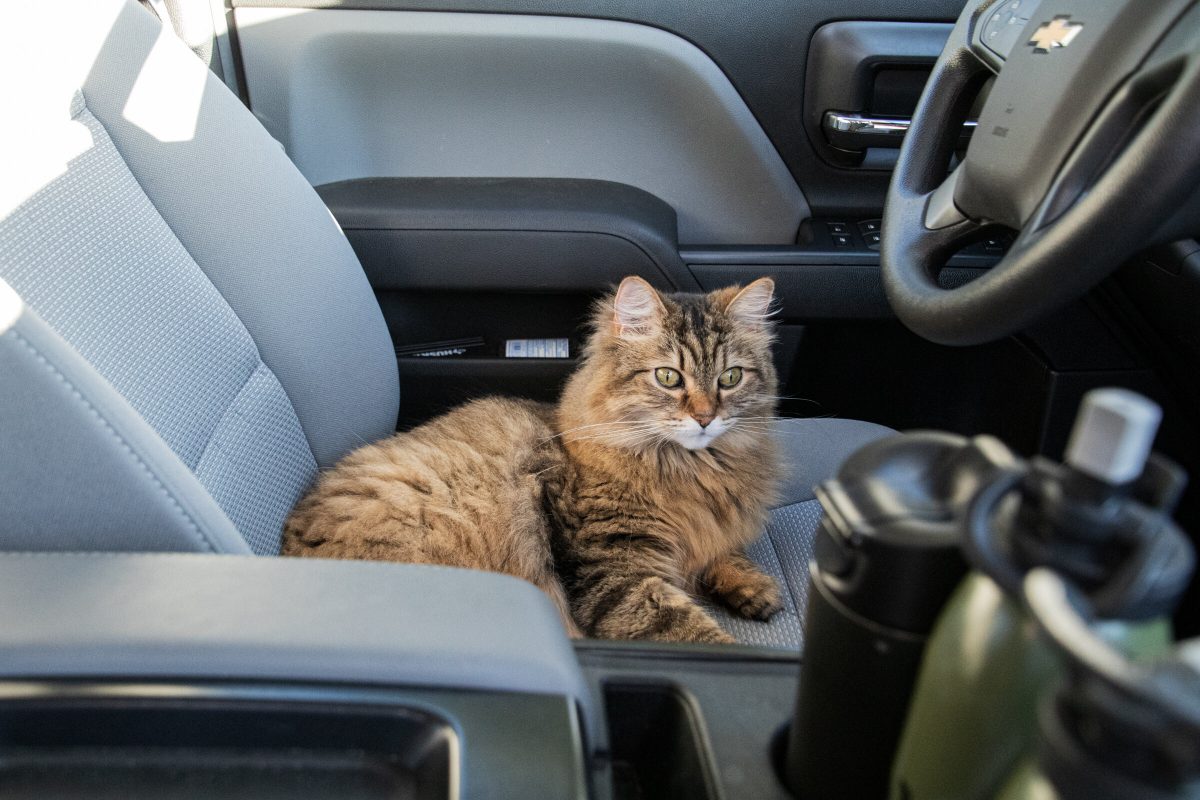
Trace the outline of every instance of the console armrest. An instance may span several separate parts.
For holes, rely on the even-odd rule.
[[[7,610],[0,622],[0,678],[175,679],[261,680],[444,688],[563,695],[574,699],[589,728],[599,720],[572,647],[549,600],[531,584],[503,575],[431,566],[280,558],[175,554],[86,554],[0,553],[0,607]]]

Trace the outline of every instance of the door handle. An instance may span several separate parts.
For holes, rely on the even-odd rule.
[[[856,151],[875,147],[888,148],[899,148],[911,125],[911,120],[898,118],[868,117],[857,114],[834,111],[826,111],[823,118],[822,126],[826,137],[831,145],[843,150]],[[964,124],[960,142],[964,144],[968,142],[978,123],[974,121],[968,121]]]

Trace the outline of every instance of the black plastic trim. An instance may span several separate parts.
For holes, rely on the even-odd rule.
[[[817,247],[731,246],[710,246],[701,248],[688,248],[680,252],[681,259],[688,265],[729,264],[801,265],[842,265],[880,267],[880,257],[878,252],[863,248],[838,249]],[[990,267],[998,262],[998,257],[993,255],[960,254],[950,259],[947,266],[955,268],[982,269]]]
[[[734,284],[745,284],[764,275],[775,279],[781,319],[800,322],[893,319],[894,315],[884,292],[878,253],[864,247],[834,248],[819,245],[788,247],[714,247],[684,250],[681,255],[703,290],[708,291]],[[966,254],[956,255],[938,278],[945,288],[961,286],[978,277],[999,260],[995,254]]]
[[[377,290],[591,291],[603,289],[634,272],[665,289],[694,290],[698,287],[678,255],[675,211],[666,203],[641,189],[608,181],[566,179],[374,178],[338,182],[317,188],[354,247],[371,282]]]
[[[489,358],[400,358],[399,367],[405,398],[401,405],[399,428],[406,429],[446,412],[469,398],[491,395],[517,396],[548,403],[555,402],[576,365],[576,359]]]
[[[735,284],[744,284],[763,276],[773,277],[775,284],[775,295],[780,308],[780,319],[799,322],[892,319],[894,315],[885,295],[879,270],[876,266],[813,264],[801,265],[727,264],[695,265],[691,268],[704,290],[709,291]],[[947,289],[963,285],[983,274],[983,269],[944,269],[939,280]]]

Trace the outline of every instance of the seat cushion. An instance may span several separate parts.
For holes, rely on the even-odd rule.
[[[747,555],[778,582],[784,598],[784,608],[767,623],[741,618],[711,603],[711,611],[723,627],[741,643],[794,651],[803,647],[804,617],[807,604],[808,566],[813,554],[813,541],[822,513],[813,491],[817,484],[832,477],[845,459],[863,445],[895,433],[891,429],[868,422],[836,419],[786,419],[776,423],[775,432],[785,464],[779,505],[773,509],[763,535],[747,548]]]

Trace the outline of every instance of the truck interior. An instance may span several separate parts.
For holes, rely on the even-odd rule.
[[[817,491],[856,450],[904,430],[996,437],[1022,459],[1062,460],[1082,398],[1103,386],[1137,391],[1163,410],[1153,449],[1195,477],[1200,464],[1200,3],[1178,0],[754,0],[77,0],[6,5],[0,64],[0,776],[0,794],[23,797],[788,798],[786,742],[806,640],[811,563],[824,508]],[[546,599],[531,585],[500,575],[426,566],[278,558],[281,523],[318,473],[355,448],[490,393],[553,401],[571,372],[595,298],[631,274],[666,292],[704,292],[769,276],[775,281],[780,444],[789,461],[778,507],[750,555],[785,588],[785,608],[768,624],[721,616],[737,646],[567,639]],[[1178,639],[1200,635],[1200,597],[1193,579],[1173,616]],[[1200,532],[1200,489],[1183,489],[1174,518],[1185,532]],[[530,358],[513,342],[554,341]]]

